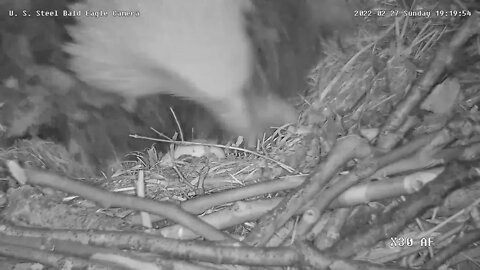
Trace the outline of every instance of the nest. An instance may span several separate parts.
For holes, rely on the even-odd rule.
[[[341,45],[329,43],[322,45],[324,54],[310,73],[308,91],[295,101],[300,112],[298,123],[276,129],[257,143],[255,151],[239,147],[239,141],[219,145],[198,141],[177,141],[178,134],[169,139],[159,135],[131,134],[132,139],[147,141],[150,146],[143,151],[131,153],[132,159],[112,168],[101,177],[95,177],[61,145],[40,140],[24,140],[1,152],[3,179],[9,188],[0,198],[3,204],[0,255],[60,267],[60,259],[73,265],[89,265],[141,269],[145,266],[203,269],[232,268],[234,264],[246,267],[311,267],[321,269],[445,269],[469,264],[459,251],[473,258],[480,254],[474,244],[480,239],[477,208],[479,191],[477,162],[480,148],[478,72],[478,35],[480,22],[476,13],[463,20],[438,17],[369,17],[359,33],[342,39]],[[158,152],[151,144],[166,144],[168,151]],[[25,116],[18,126],[25,129],[31,119]],[[48,106],[36,106],[34,112],[48,112]]]

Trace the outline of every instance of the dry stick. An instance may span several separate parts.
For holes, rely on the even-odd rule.
[[[285,177],[275,180],[259,183],[249,185],[244,187],[234,188],[219,192],[197,197],[186,201],[180,202],[180,207],[187,212],[193,214],[200,214],[209,209],[216,206],[241,200],[251,197],[282,191],[294,188],[296,188],[304,182],[306,175],[295,175]],[[141,224],[139,216],[133,216],[128,220],[136,224]],[[152,223],[164,220],[164,217],[155,216],[151,216]]]
[[[297,187],[304,181],[305,176],[291,176],[284,179],[276,180],[258,184],[254,184],[246,187],[235,189],[200,197],[181,203],[181,207],[186,211],[193,214],[198,214],[213,206],[267,193],[274,192]],[[388,156],[383,156],[378,159],[391,161],[410,154],[428,142],[431,142],[435,134],[429,134],[421,137],[389,153]],[[238,216],[239,212],[235,209],[234,217],[228,218],[225,213],[217,213],[211,217],[209,215],[205,216],[207,222],[220,229],[226,226],[233,226],[232,222],[241,220],[246,221]],[[184,226],[176,225],[162,230],[162,235],[170,237],[185,239],[192,239],[198,236],[190,231],[185,231]],[[270,202],[264,202],[271,207],[261,207],[262,211],[254,211],[247,216],[248,220],[256,219],[262,216],[270,209],[270,210],[278,204],[277,200]],[[319,198],[326,198],[317,202],[313,205],[319,205],[320,210],[329,199],[336,196],[334,191],[330,191],[325,195]],[[464,156],[464,151],[448,151],[458,158]],[[477,155],[478,151],[473,151],[469,150],[466,156],[471,158]],[[396,195],[406,195],[405,191],[400,188],[395,191],[403,193]],[[230,222],[218,222],[212,223],[213,220],[221,221],[226,219]],[[384,183],[385,186],[392,187],[392,183]],[[351,183],[351,181],[342,180],[339,182]],[[179,232],[183,232],[180,237]],[[376,163],[374,160],[370,162]],[[381,167],[381,163],[377,165]],[[404,171],[396,171],[399,173]],[[336,207],[340,206],[337,203]],[[154,219],[159,221],[159,218]]]
[[[336,175],[345,162],[357,157],[364,157],[372,154],[372,149],[366,140],[358,136],[351,135],[337,141],[327,159],[318,166],[311,175],[309,175],[303,184],[285,198],[282,201],[274,210],[260,219],[256,227],[245,238],[244,242],[251,245],[265,245],[275,232],[275,231],[281,227],[295,214],[298,209],[308,203],[328,182],[334,175]]]
[[[275,180],[253,184],[246,186],[194,198],[180,203],[181,208],[186,211],[193,214],[199,214],[210,208],[218,205],[232,202],[268,193],[277,192],[295,188],[302,184],[308,175],[293,175],[280,178]],[[434,133],[421,136],[394,150],[387,154],[387,156],[382,156],[381,160],[389,160],[390,163],[394,160],[402,160],[401,158],[407,156],[411,156],[412,153],[432,140],[437,133]],[[442,150],[436,156],[437,159],[443,159],[443,156],[449,159],[473,160],[480,152],[480,143],[464,147]],[[387,165],[373,175],[377,177],[381,177],[389,175],[388,171],[381,175],[377,173],[391,165]],[[396,174],[416,168],[406,167],[405,170],[393,172]],[[152,221],[157,221],[162,220],[161,217],[152,217]],[[138,224],[137,219],[131,219]]]
[[[16,175],[20,173],[25,175],[25,180],[27,184],[43,186],[66,192],[71,194],[75,194],[98,203],[104,208],[115,207],[123,207],[140,211],[143,211],[166,217],[173,221],[181,224],[193,231],[212,241],[224,241],[237,242],[225,233],[219,231],[215,228],[183,210],[176,204],[164,202],[159,202],[126,194],[113,193],[94,187],[82,182],[73,180],[50,173],[32,169],[22,169],[12,161],[8,161],[7,163],[14,178],[19,179]],[[15,166],[19,169],[12,170]]]
[[[74,268],[83,269],[88,269],[111,270],[117,269],[130,270],[129,268],[117,267],[119,266],[112,267],[106,266],[104,262],[94,262],[87,260],[71,256],[67,256],[37,249],[0,242],[0,255],[33,262],[37,262],[42,264],[46,266],[54,267],[57,269],[64,269],[64,265],[68,265]]]
[[[103,256],[109,257],[110,256],[115,256],[119,259],[116,261],[122,261],[121,257],[134,261],[138,261],[138,258],[134,258],[123,252],[101,248],[88,246],[73,242],[52,240],[48,241],[41,241],[45,239],[34,237],[11,236],[2,234],[0,238],[0,246],[7,246],[13,243],[22,249],[19,253],[11,257],[17,257],[19,255],[26,258],[31,251],[37,252],[40,256],[40,252],[48,251],[43,254],[43,258],[38,257],[30,258],[29,260],[45,264],[51,257],[56,258],[60,256],[65,256],[66,253],[74,259],[68,259],[77,263],[81,262],[84,265],[97,263],[93,261],[95,255],[98,254],[97,258]],[[107,261],[103,261],[102,264],[113,266]],[[114,267],[121,267],[121,263],[116,263]],[[125,265],[125,269],[132,269],[127,267]],[[146,264],[146,262],[142,262],[142,264]]]
[[[443,167],[427,171],[429,172],[416,173],[414,177],[410,176],[394,178],[372,183],[363,183],[352,187],[336,198],[333,202],[329,204],[329,209],[351,206],[394,197],[411,194],[421,189],[423,185],[431,181],[443,171]],[[255,220],[263,216],[276,207],[282,199],[281,196],[273,199],[249,201],[240,201],[229,207],[213,213],[201,216],[200,218],[219,229],[223,229],[238,225],[248,221]],[[199,236],[180,225],[174,225],[160,229],[161,235],[171,238],[180,239],[194,239]],[[300,214],[310,209],[308,205],[299,209],[295,214]],[[274,234],[277,239],[283,239],[278,231]],[[296,232],[300,232],[303,224],[299,224],[296,229]],[[308,235],[306,239],[312,239]],[[317,202],[317,204],[322,204],[322,202]],[[298,182],[297,186],[302,184]],[[298,239],[298,235],[294,238]],[[283,236],[288,238],[288,235]]]
[[[137,196],[143,198],[145,197],[145,188],[144,173],[143,169],[138,172],[137,183],[136,181]],[[143,227],[150,229],[152,228],[152,222],[149,213],[143,211],[141,212],[140,213]]]
[[[327,256],[319,252],[319,251],[309,244],[304,242],[296,242],[295,245],[298,250],[303,254],[305,254],[306,265],[311,265],[315,267],[315,269],[343,270],[348,269],[358,269],[381,270],[408,270],[409,268],[400,267],[396,266],[388,266],[371,263],[363,261],[359,261],[347,260],[331,256]]]
[[[378,170],[371,178],[382,178],[390,175],[402,173],[406,171],[409,171],[421,169],[428,167],[437,163],[445,164],[452,160],[471,161],[477,159],[480,155],[480,142],[467,145],[443,149],[432,155],[425,155],[425,153],[418,153],[413,155],[389,164],[386,166]]]
[[[370,176],[379,169],[392,162],[409,155],[421,147],[419,154],[429,157],[433,160],[433,155],[437,153],[442,148],[457,137],[462,136],[468,137],[473,130],[463,128],[471,123],[469,120],[458,119],[449,123],[448,127],[441,130],[431,135],[424,136],[422,139],[419,139],[412,143],[405,145],[394,151],[382,156],[376,157],[372,160],[365,160],[357,165],[356,169],[349,174],[342,176],[337,176],[333,181],[334,185],[330,187],[317,197],[316,201],[312,203],[313,206],[306,211],[307,218],[301,220],[307,224],[300,224],[299,226],[302,230],[296,230],[297,238],[304,239],[308,233],[318,221],[323,213],[334,199],[338,197],[343,192],[363,179]]]
[[[425,264],[425,267],[431,269],[438,269],[438,267],[448,259],[469,246],[470,245],[480,240],[480,229],[476,229],[465,233],[459,237],[438,253],[437,253],[435,257]]]
[[[438,168],[427,172],[413,174],[417,176],[413,177],[409,176],[394,178],[378,182],[361,184],[352,187],[339,196],[329,205],[329,209],[356,205],[388,198],[392,198],[417,192],[426,183],[432,180],[443,170]],[[263,216],[276,207],[282,199],[281,196],[273,199],[249,201],[240,201],[229,207],[216,212],[198,217],[219,229],[225,229],[248,221],[255,220]],[[160,234],[166,237],[178,239],[194,239],[199,236],[180,225],[174,225],[160,229]],[[301,207],[295,214],[301,214],[310,208],[306,207]],[[296,188],[302,183],[294,182]],[[300,232],[300,226],[295,230]],[[422,177],[422,174],[429,175]],[[275,235],[278,237],[278,230]],[[266,193],[270,192],[265,190]]]
[[[316,218],[308,220],[312,223],[302,226],[303,231],[297,231],[297,237],[301,239],[305,238],[307,234],[313,227],[327,208],[329,204],[343,192],[363,179],[372,175],[379,169],[395,161],[405,157],[418,150],[422,146],[432,139],[432,138],[438,134],[433,134],[422,137],[422,138],[401,147],[396,150],[384,155],[377,156],[370,160],[364,159],[362,163],[358,163],[354,171],[346,175],[336,176],[332,182],[337,184],[335,184],[327,190],[324,190],[323,194],[318,195],[316,200],[311,204],[313,205],[309,210],[309,214],[314,216]]]
[[[187,212],[193,214],[200,214],[209,209],[216,206],[241,200],[252,197],[296,188],[302,184],[307,176],[305,175],[290,176],[284,177],[279,179],[232,189],[197,197],[180,203],[180,207]],[[411,185],[405,186],[405,181],[398,178],[392,179],[374,183],[375,184],[367,183],[352,187],[339,196],[331,203],[330,208],[335,208],[355,205],[368,202],[373,200],[377,200],[409,194],[413,190],[405,189]],[[141,220],[139,215],[134,215],[127,220],[133,223],[141,225]],[[157,216],[151,216],[151,220],[155,222],[161,221],[165,218]],[[272,203],[266,203],[273,207],[278,203],[276,198],[273,200],[266,200]],[[366,190],[365,196],[351,196],[351,194],[356,194],[364,192]],[[257,219],[265,213],[261,212],[260,216],[253,216],[251,220]],[[219,223],[215,223],[215,227],[219,228]],[[377,190],[385,190],[383,193]],[[480,149],[476,152],[480,153]],[[204,216],[208,217],[212,214]],[[258,204],[263,205],[263,203]]]
[[[458,32],[454,35],[449,43],[438,50],[434,59],[430,64],[428,71],[423,76],[412,88],[407,95],[396,107],[394,112],[390,115],[382,129],[378,141],[377,146],[383,149],[390,149],[398,143],[401,138],[389,135],[394,132],[402,125],[409,115],[409,114],[430,92],[434,85],[445,71],[447,67],[451,65],[453,61],[454,55],[466,42],[469,38],[478,33],[480,23],[477,15],[474,13],[462,26]]]
[[[319,250],[324,250],[332,246],[338,239],[341,235],[340,233],[343,226],[352,212],[352,208],[338,208],[331,212],[327,215],[329,218],[325,220],[323,216],[319,222],[315,223],[314,227],[311,231],[311,236],[307,236],[307,239],[314,239],[314,246]]]
[[[289,176],[280,179],[233,189],[221,192],[195,198],[181,203],[180,206],[186,211],[193,214],[199,214],[214,206],[268,193],[296,188],[304,182],[306,176],[301,175],[297,176]],[[251,202],[246,202],[212,214],[200,217],[205,221],[220,229],[240,224],[249,220],[253,220],[258,219],[276,206],[281,198],[276,199]],[[368,184],[352,187],[345,192],[357,194],[356,190],[371,190],[365,198],[354,196],[353,202],[351,197],[343,198],[340,194],[329,206],[329,208],[335,208],[345,206],[349,206],[370,201],[406,195],[418,190],[422,187],[420,186],[411,190],[405,188],[405,184],[403,180],[396,179],[388,180],[376,184],[370,189]],[[382,156],[379,160],[392,160],[391,156],[398,158],[408,155],[428,142],[432,140],[434,134],[430,134],[421,137],[389,153],[388,156]],[[180,225],[174,225],[161,230],[161,235],[168,237],[179,239],[193,239],[199,236]],[[480,143],[475,151],[466,148],[461,151],[448,150],[449,159],[469,157],[468,161],[480,153]],[[328,198],[335,197],[335,192],[331,191],[324,195]],[[131,221],[137,224],[141,224],[137,215]],[[311,205],[325,205],[325,201],[318,201]],[[400,171],[396,171],[397,174],[412,168],[407,167]],[[296,214],[300,213],[308,208],[302,207]],[[161,220],[161,217],[151,217],[155,221]],[[387,188],[388,192],[377,192],[378,189],[382,190]],[[468,150],[469,155],[463,154]]]
[[[193,214],[199,214],[214,206],[236,201],[250,197],[258,196],[263,194],[276,192],[298,187],[299,185],[303,183],[306,176],[301,175],[299,176],[290,176],[283,179],[269,181],[238,188],[228,190],[204,196],[181,202],[181,207],[186,211]]]
[[[290,176],[284,177],[279,179],[228,190],[199,197],[180,203],[180,207],[184,210],[192,214],[199,214],[210,208],[218,205],[232,202],[268,193],[277,192],[295,188],[302,184],[307,176],[305,175]],[[480,142],[474,145],[457,148],[443,150],[435,157],[442,160],[444,156],[449,160],[453,159],[472,160],[480,153]],[[409,154],[433,139],[434,133],[420,137],[389,153],[388,156],[394,156],[398,158],[406,155],[411,156]],[[373,190],[381,189],[381,186],[388,187],[391,192],[383,193],[389,197],[404,195],[411,192],[400,187],[396,189],[392,192],[391,187],[397,185],[404,185],[403,181],[386,181],[374,185]],[[335,201],[329,206],[334,208],[338,207],[349,206],[360,203],[364,203],[366,201],[350,201],[351,197],[345,197],[346,200]],[[353,191],[364,188],[370,189],[368,184],[351,188],[350,193],[357,194]],[[142,224],[138,215],[130,218],[130,221],[136,224]],[[405,167],[400,171],[396,169],[395,173],[401,173],[415,168],[413,166]],[[156,216],[152,216],[152,221],[158,221],[163,220],[163,217]],[[391,165],[387,165],[375,173],[376,175]],[[269,203],[273,207],[278,203],[276,199]],[[372,196],[376,199],[384,199],[384,196]],[[256,219],[266,213],[260,212],[263,213],[250,219]],[[385,156],[381,159],[391,160],[393,159]],[[221,223],[215,223],[215,227],[220,228],[225,227],[218,227]],[[372,199],[372,197],[368,196],[363,199]],[[387,171],[385,176],[390,174]],[[340,195],[337,199],[341,199]],[[392,165],[398,162],[393,162]]]
[[[130,265],[134,269],[170,269],[193,270],[212,270],[212,268],[183,261],[175,261],[162,259],[156,254],[120,251],[117,249],[111,249],[100,247],[85,245],[77,242],[62,240],[50,239],[46,239],[47,236],[41,237],[9,236],[11,235],[0,234],[0,246],[4,244],[14,243],[19,246],[26,247],[26,254],[30,248],[38,250],[49,250],[53,253],[67,254],[70,256],[75,256],[92,260],[101,261],[102,263],[111,265],[113,263],[118,266],[118,265],[126,267]]]
[[[457,147],[448,148],[441,151],[437,154],[436,154],[434,158],[441,159],[445,161],[446,162],[450,161],[454,159],[466,161],[469,161],[480,158],[480,142],[476,142],[471,144]]]
[[[409,223],[415,218],[423,213],[430,208],[437,206],[443,203],[444,197],[454,190],[479,180],[480,176],[479,172],[473,166],[474,164],[464,165],[452,161],[446,168],[444,172],[437,177],[434,181],[430,182],[418,192],[408,196],[406,201],[400,204],[396,207],[385,213],[374,224],[367,227],[359,228],[355,234],[348,236],[336,244],[328,251],[342,258],[349,258],[361,250],[366,250],[380,241],[397,234]]]
[[[431,156],[435,154],[437,150],[441,148],[450,142],[455,139],[456,135],[458,135],[458,129],[461,129],[463,125],[459,123],[463,122],[461,121],[458,122],[452,122],[448,127],[443,129],[438,132],[435,137],[420,149],[420,152]],[[340,181],[336,185],[329,189],[325,195],[319,197],[318,201],[321,202],[316,205],[317,211],[321,213],[328,205],[333,198],[323,198],[331,196],[340,192],[354,180],[356,176],[351,176],[349,180],[349,178],[344,179]],[[361,246],[363,244],[367,243],[372,244],[371,241],[376,240],[381,241],[380,237],[385,237],[385,234],[373,239],[364,239],[366,233],[362,231],[363,232],[359,232],[353,236],[358,243],[348,242],[352,245],[349,247],[355,246],[356,244],[360,245],[360,248],[366,248],[370,246]],[[378,228],[370,226],[371,231],[374,232],[379,229]],[[408,221],[405,216],[405,220],[401,220],[400,224]],[[467,137],[471,134],[468,134],[468,132],[463,135]],[[342,245],[343,240],[337,245]],[[467,123],[470,121],[467,120],[463,123]],[[441,176],[445,174],[445,170],[441,175]],[[432,181],[426,185],[431,185]],[[356,252],[357,251],[362,250],[357,248]],[[441,177],[438,175],[437,179]],[[392,235],[388,234],[387,237]],[[351,250],[350,250],[350,252],[355,252]],[[426,189],[424,187],[422,190]]]
[[[49,243],[54,246],[62,242],[58,240],[79,242],[99,246],[120,248],[161,254],[166,258],[170,257],[179,260],[192,260],[222,264],[234,264],[258,266],[292,266],[305,265],[319,269],[326,269],[322,266],[337,265],[361,265],[367,269],[378,269],[375,264],[332,258],[307,248],[303,249],[311,251],[305,253],[296,247],[277,247],[273,248],[243,247],[238,247],[217,245],[203,241],[180,241],[149,234],[114,231],[109,232],[92,230],[87,231],[62,229],[56,230],[29,228],[7,224],[2,224],[2,233],[9,235],[19,235],[38,238],[41,243]],[[403,268],[393,267],[384,269],[405,269]],[[347,269],[338,267],[332,269]]]
[[[4,223],[1,227],[3,233],[8,235],[15,236],[40,237],[45,242],[60,240],[78,242],[98,246],[131,250],[161,254],[165,258],[170,258],[180,260],[194,260],[219,264],[237,264],[267,266],[292,266],[302,262],[304,256],[293,248],[288,247],[274,248],[261,248],[238,246],[227,246],[204,241],[183,241],[165,238],[154,234],[136,233],[121,231],[78,230],[64,229],[48,230],[50,229],[28,228]]]
[[[409,155],[417,150],[420,146],[424,145],[438,134],[430,134],[418,139],[415,141],[401,147],[394,151],[371,160],[366,160],[363,164],[360,164],[354,172],[344,176],[338,176],[335,178],[342,179],[334,182],[338,183],[323,194],[318,196],[319,200],[308,205],[313,205],[306,214],[310,215],[309,219],[304,219],[310,224],[302,224],[298,227],[303,229],[296,231],[297,238],[303,239],[309,231],[320,218],[321,215],[331,202],[349,187],[351,187],[359,181],[373,174],[378,168],[382,168],[385,165]],[[310,187],[306,189],[311,191],[314,187]],[[339,150],[332,150],[331,153],[335,153]],[[306,201],[301,205],[303,206],[309,201]],[[351,145],[349,150],[354,149]],[[318,190],[317,192],[314,194],[318,194]]]
[[[184,141],[184,137],[182,129],[178,119],[172,107],[169,108],[174,118],[176,125],[177,125],[180,136],[181,141]]]
[[[228,207],[210,214],[200,216],[199,218],[219,229],[224,229],[236,226],[252,220],[256,220],[274,208],[280,202],[281,198],[274,198],[276,199],[249,201],[240,201]],[[165,237],[176,239],[189,240],[198,238],[200,236],[180,225],[175,225],[166,227],[159,230],[159,234]]]

